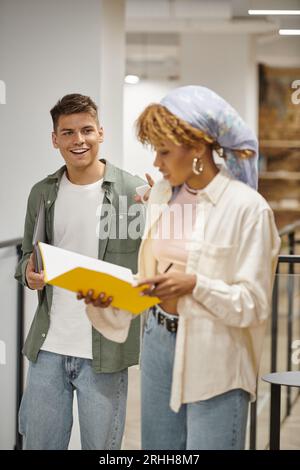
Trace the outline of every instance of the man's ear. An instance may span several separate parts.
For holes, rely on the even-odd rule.
[[[104,139],[104,134],[103,127],[101,127],[98,129],[99,137],[99,143],[103,143]]]
[[[58,148],[56,133],[54,132],[52,132],[52,141],[54,148]]]

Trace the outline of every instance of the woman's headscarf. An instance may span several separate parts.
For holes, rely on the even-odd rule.
[[[175,89],[171,91],[161,100],[160,104],[166,107],[170,112],[188,123],[192,126],[203,131],[215,141],[224,149],[226,166],[234,177],[254,188],[257,189],[258,177],[257,160],[258,162],[258,142],[255,135],[242,119],[235,109],[221,97],[211,90],[207,88],[199,86],[183,86]],[[247,159],[238,157],[232,150],[251,150],[254,156]]]

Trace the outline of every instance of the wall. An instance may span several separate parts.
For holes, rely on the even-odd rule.
[[[49,111],[59,98],[68,93],[77,92],[90,95],[98,104],[103,95],[111,107],[105,115],[107,137],[103,151],[122,164],[122,138],[115,145],[115,135],[122,136],[122,107],[124,30],[121,26],[124,19],[124,0],[117,0],[113,3],[109,0],[90,0],[86,3],[79,0],[0,0],[0,139],[1,143],[0,164],[1,183],[0,188],[0,241],[22,236],[28,194],[33,184],[53,172],[64,163],[57,150],[52,149],[51,138],[52,124]],[[14,346],[16,285],[13,280],[15,260],[5,251],[1,250],[1,299],[0,320],[2,334],[7,345],[7,365],[0,365],[1,403],[0,448],[12,448],[14,441],[14,420],[13,414],[15,407],[15,358],[11,347]],[[36,305],[36,293],[26,292],[26,333]],[[113,62],[103,51],[109,42],[112,34],[114,51],[118,51]],[[113,81],[100,81],[104,73],[114,74]],[[72,442],[74,447],[79,447],[78,431]],[[118,119],[112,120],[112,114],[120,114]],[[5,410],[5,422],[1,410]],[[106,28],[102,27],[105,21]],[[110,94],[113,99],[109,101]]]
[[[147,105],[153,102],[159,102],[169,90],[178,86],[178,83],[173,81],[164,81],[142,80],[136,85],[125,85],[124,90],[124,168],[134,174],[144,177],[146,171],[156,179],[160,178],[160,173],[153,167],[154,153],[150,148],[145,148],[137,140],[135,134],[135,122],[139,115]]]
[[[258,41],[256,59],[258,63],[263,63],[271,66],[280,67],[300,67],[300,36],[280,36],[277,34],[275,35],[261,37]]]
[[[99,52],[101,16],[100,12],[101,0],[89,0],[89,8],[81,0],[28,0],[24,1],[10,0],[2,0],[0,8],[0,79],[6,83],[6,105],[0,105],[1,176],[0,195],[0,220],[5,222],[0,224],[0,240],[21,236],[27,197],[32,184],[54,170],[62,164],[62,159],[52,147],[50,138],[52,127],[49,111],[59,97],[71,92],[78,92],[91,95],[98,103],[101,57]]]
[[[101,5],[101,15],[102,21],[99,25],[100,35],[100,49],[98,54],[101,58],[100,65],[100,117],[101,123],[104,127],[104,141],[101,151],[104,156],[118,166],[122,166],[123,160],[123,137],[122,133],[123,123],[123,84],[125,72],[125,0],[102,0]]]
[[[212,89],[225,98],[241,115],[253,130],[257,131],[257,79],[255,57],[255,46],[253,38],[249,35],[245,34],[185,34],[181,34],[181,51],[180,55],[181,73],[180,79],[183,85],[191,84],[202,85]]]

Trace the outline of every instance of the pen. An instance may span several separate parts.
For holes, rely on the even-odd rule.
[[[166,269],[163,273],[165,273],[172,267],[173,263],[170,263]]]
[[[167,272],[173,265],[173,263],[170,263],[163,273],[163,274]],[[151,287],[151,291],[150,289],[151,293],[157,286],[157,284],[155,284]]]

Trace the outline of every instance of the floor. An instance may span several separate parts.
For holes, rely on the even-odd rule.
[[[280,445],[281,449],[286,450],[300,450],[300,400],[298,396],[297,401],[292,410],[291,416],[287,419],[282,427],[281,434]]]
[[[129,372],[129,392],[125,432],[122,446],[123,450],[137,450],[141,448],[140,437],[140,405],[139,380],[140,372],[137,367],[132,367]],[[281,429],[281,449],[292,450],[300,450],[300,398],[299,396],[292,409],[291,415],[285,419]],[[262,386],[259,394],[257,411],[258,415],[257,424],[257,449],[268,449],[269,425],[269,417],[270,395],[268,383],[266,386]],[[283,409],[285,404],[285,388],[284,387],[282,393]],[[249,437],[249,422],[246,442],[248,447]],[[293,392],[293,397],[296,395]]]

